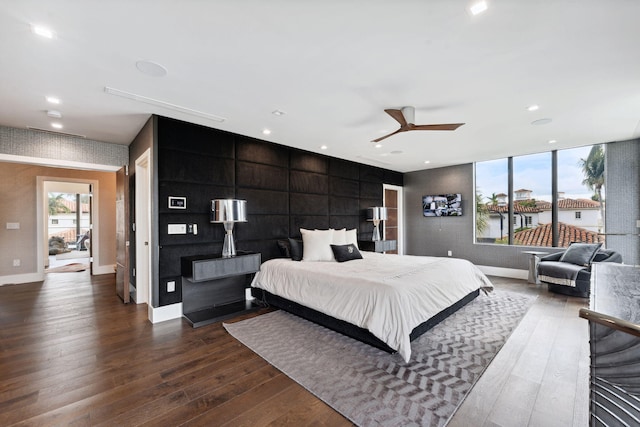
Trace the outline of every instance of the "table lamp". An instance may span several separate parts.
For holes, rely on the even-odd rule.
[[[381,220],[382,221],[387,220],[388,216],[387,215],[387,207],[369,207],[369,214],[367,220],[373,222],[374,226],[372,237],[372,241],[377,241],[381,240],[379,229],[378,227]]]
[[[234,199],[215,199],[211,201],[211,223],[223,223],[226,232],[223,245],[222,256],[227,257],[236,256],[236,251],[233,236],[233,229],[235,222],[247,222],[246,211],[246,201]]]

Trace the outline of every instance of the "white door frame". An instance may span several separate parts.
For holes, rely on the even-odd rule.
[[[147,149],[135,162],[135,206],[136,258],[136,304],[146,303],[150,307],[152,306],[151,299],[151,285],[152,281],[151,262],[151,249],[153,246],[151,239],[151,192],[150,159],[150,149]]]
[[[397,246],[397,252],[400,256],[404,254],[404,217],[403,194],[403,187],[395,185],[387,184],[383,184],[383,205],[386,206],[386,200],[384,200],[384,190],[388,189],[396,191],[398,199],[397,202],[397,223],[398,227]]]
[[[48,259],[48,248],[43,243],[48,240],[47,236],[48,228],[46,223],[47,219],[48,205],[48,197],[45,188],[45,182],[63,182],[87,184],[91,186],[91,194],[93,198],[93,205],[91,211],[91,219],[92,229],[91,233],[92,257],[89,261],[100,260],[99,253],[99,225],[99,181],[87,179],[45,176],[37,176],[37,188],[36,196],[40,203],[37,203],[36,213],[37,217],[37,260],[38,266],[37,275],[44,274],[45,258]],[[103,274],[102,272],[96,273],[96,268],[94,268],[92,274]]]

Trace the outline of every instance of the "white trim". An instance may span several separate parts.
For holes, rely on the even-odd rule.
[[[524,270],[508,268],[489,266],[478,265],[477,267],[485,274],[494,276],[519,279],[527,280],[529,274],[528,270]]]
[[[38,165],[42,166],[59,167],[67,167],[75,169],[86,170],[107,171],[114,172],[120,169],[121,166],[106,165],[80,162],[68,160],[61,160],[46,158],[31,157],[6,154],[0,154],[0,161],[15,163],[21,163]]]
[[[45,251],[48,256],[48,248],[45,248],[44,242],[48,240],[44,225],[46,221],[45,213],[48,207],[47,198],[44,191],[46,182],[67,182],[87,184],[91,186],[90,198],[92,197],[91,221],[92,227],[91,231],[92,257],[92,274],[107,274],[105,273],[96,273],[97,267],[112,269],[112,265],[102,266],[98,266],[96,261],[100,261],[100,257],[99,244],[94,244],[94,242],[100,242],[99,197],[99,181],[92,179],[75,178],[44,176],[37,176],[37,200],[41,201],[37,206],[37,233],[38,237],[37,244],[37,251],[38,273],[44,269],[44,261]],[[111,269],[110,273],[114,273]]]
[[[153,305],[152,291],[152,258],[151,251],[154,246],[152,239],[151,226],[152,193],[151,160],[151,149],[147,148],[135,161],[135,173],[134,177],[135,183],[135,216],[134,220],[136,228],[136,245],[135,249],[136,253],[136,304],[148,303],[149,307]]]
[[[6,285],[28,283],[35,282],[39,282],[44,280],[44,272],[39,272],[35,273],[31,273],[12,275],[4,276],[0,276],[0,286]]]
[[[148,303],[148,317],[151,323],[155,324],[161,322],[168,320],[177,319],[182,317],[183,313],[182,303],[177,303],[169,305],[160,307],[153,307]]]

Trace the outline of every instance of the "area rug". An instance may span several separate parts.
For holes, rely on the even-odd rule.
[[[411,360],[406,364],[398,354],[389,354],[281,310],[276,311],[238,322],[223,324],[228,332],[267,361],[359,426],[441,426],[445,425],[518,324],[536,297],[498,290],[487,295],[483,294],[413,342]]]
[[[62,266],[45,269],[45,273],[51,273],[72,272],[79,272],[87,270],[90,267],[86,264],[82,263],[70,263]]]

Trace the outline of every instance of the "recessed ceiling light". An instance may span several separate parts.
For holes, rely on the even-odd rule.
[[[381,148],[382,146],[382,144],[378,143],[375,145],[375,148]]]
[[[542,118],[544,119],[539,119],[532,122],[530,123],[533,125],[544,125],[552,122],[552,119],[548,118]]]
[[[557,140],[553,139],[552,139],[548,141],[549,144],[553,144],[557,142]]]
[[[475,3],[469,7],[469,11],[474,15],[477,15],[487,10],[488,6],[486,2],[487,1],[480,1]]]
[[[273,111],[272,114],[278,116],[282,116],[286,113],[277,109]]]
[[[269,129],[263,129],[262,133],[265,135],[267,135],[271,134],[271,130]]]
[[[424,161],[424,164],[429,164],[430,162],[431,161],[428,160]]]
[[[539,108],[539,106],[535,104],[534,104],[527,107],[527,110],[531,112],[533,111],[537,111]]]
[[[55,122],[50,124],[52,125],[51,126],[56,129],[62,129],[63,127],[63,125],[59,123]]]
[[[38,25],[32,25],[31,28],[32,32],[37,35],[45,38],[52,39],[54,38],[55,34],[53,31],[46,27]]]
[[[59,98],[51,96],[47,96],[46,98],[47,102],[54,104],[60,104],[61,102]]]
[[[167,69],[163,66],[157,63],[151,61],[145,60],[141,60],[136,62],[136,68],[144,74],[155,77],[163,77],[167,75]]]
[[[47,113],[48,117],[59,118],[57,119],[62,118],[62,113],[56,110],[48,110]]]
[[[323,150],[329,149],[328,148],[328,146],[327,145],[323,145],[319,148]]]

